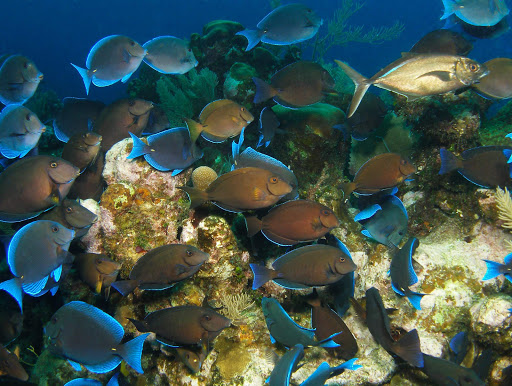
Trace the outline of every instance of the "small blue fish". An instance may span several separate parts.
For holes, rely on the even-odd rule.
[[[164,74],[185,74],[193,68],[197,66],[198,62],[187,42],[181,39],[171,36],[161,36],[144,43],[143,48],[147,50],[147,53],[143,60],[147,64],[152,68],[157,71]]]
[[[328,338],[321,341],[316,341],[314,337],[315,335],[314,330],[300,326],[293,321],[276,299],[270,298],[262,298],[262,307],[270,337],[272,343],[278,342],[288,347],[292,347],[297,344],[301,344],[305,347],[318,346],[326,348],[339,347],[332,339],[336,334]]]
[[[57,222],[45,220],[38,220],[24,226],[14,235],[9,245],[7,261],[14,278],[10,280],[0,283],[0,289],[6,291],[15,298],[22,310],[22,291],[32,296],[38,296],[44,289],[50,277],[59,282],[62,272],[62,265],[68,257],[67,248],[74,237],[75,232],[66,228]]]
[[[231,170],[248,167],[254,167],[268,170],[275,174],[292,187],[292,191],[283,197],[282,200],[295,200],[298,196],[298,180],[292,171],[281,162],[274,158],[248,147],[240,154],[241,147],[244,141],[244,129],[240,132],[239,142],[232,141],[232,150],[233,164]]]
[[[327,380],[342,373],[346,370],[356,371],[364,366],[354,364],[359,358],[353,358],[342,364],[335,367],[331,367],[327,362],[323,362],[315,371],[315,372],[308,377],[300,386],[320,386],[324,385]]]
[[[260,112],[259,125],[259,132],[260,136],[256,148],[263,146],[268,147],[275,134],[276,131],[280,125],[280,123],[277,117],[271,108],[266,107]]]
[[[188,130],[183,127],[169,129],[147,137],[148,146],[142,140],[132,133],[129,133],[133,141],[133,149],[126,159],[131,159],[143,156],[151,166],[160,171],[168,171],[173,170],[172,175],[176,175],[203,156],[203,152],[198,148],[196,144],[191,142]]]
[[[392,258],[390,272],[392,289],[398,294],[402,296],[406,296],[416,310],[421,310],[420,301],[425,294],[417,293],[410,290],[409,286],[416,284],[418,279],[413,267],[412,260],[412,256],[414,252],[419,244],[419,241],[415,238],[410,238],[403,247],[394,253]]]
[[[289,385],[290,383],[291,374],[298,369],[298,363],[304,356],[304,346],[301,344],[297,344],[281,357],[275,366],[270,376],[266,381],[270,386],[276,386]]]
[[[512,283],[512,253],[511,253],[504,257],[504,264],[503,264],[488,260],[483,260],[487,266],[487,270],[482,280],[489,280],[494,278],[502,274],[503,274],[508,281]]]
[[[275,9],[262,19],[258,24],[256,30],[252,30],[246,29],[236,34],[241,35],[247,38],[248,44],[246,51],[250,50],[254,47],[261,41],[268,44],[277,45],[286,45],[298,43],[313,38],[322,24],[322,19],[316,15],[314,11],[302,4],[286,4]]]
[[[390,247],[397,247],[405,235],[408,223],[408,214],[401,200],[393,195],[388,195],[383,197],[379,204],[375,204],[365,209],[356,215],[354,220],[361,223],[366,229],[361,232],[364,235]]]
[[[89,378],[77,378],[66,383],[64,386],[102,386],[101,382],[97,380]],[[119,386],[118,378],[120,373],[116,372],[112,377],[106,385],[107,386]]]
[[[450,356],[450,360],[456,364],[460,365],[464,359],[468,351],[469,347],[469,340],[467,332],[462,331],[455,335],[450,341],[449,346],[451,350]]]

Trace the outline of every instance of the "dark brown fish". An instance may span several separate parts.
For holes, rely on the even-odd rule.
[[[367,92],[363,98],[358,108],[350,118],[346,119],[345,124],[348,129],[351,136],[356,140],[361,141],[366,139],[378,128],[385,118],[387,111],[386,105],[384,103],[377,95]]]
[[[0,345],[0,377],[8,376],[24,381],[28,381],[29,377],[19,361],[19,357],[15,354],[10,352],[4,347]]]
[[[69,192],[68,197],[74,199],[79,198],[84,200],[90,198],[94,199],[95,201],[99,201],[106,185],[102,176],[105,161],[104,160],[104,154],[101,150],[100,153],[96,158],[95,162],[88,166],[83,173],[78,176],[74,182]]]
[[[209,260],[209,254],[201,251],[194,246],[182,244],[171,244],[158,247],[150,251],[140,258],[130,272],[129,280],[116,281],[111,285],[125,297],[136,288],[151,290],[160,290],[172,287],[176,283],[189,277],[196,273],[205,261]]]
[[[63,99],[63,106],[57,115],[54,121],[53,126],[56,137],[61,141],[66,142],[74,135],[78,133],[83,133],[89,131],[94,125],[100,113],[106,106],[103,102],[79,98],[68,97]]]
[[[409,175],[416,172],[416,168],[407,158],[395,153],[383,153],[372,158],[362,165],[355,176],[353,182],[343,184],[342,189],[347,197],[353,192],[363,195],[370,195],[394,187],[405,180]]]
[[[442,54],[466,56],[473,48],[473,44],[467,40],[459,33],[446,29],[440,29],[429,32],[425,35],[411,48],[410,52],[421,54]]]
[[[441,167],[439,174],[445,174],[450,172],[456,170],[464,177],[471,182],[479,186],[487,188],[494,188],[498,186],[505,187],[510,187],[512,182],[511,175],[510,166],[507,162],[512,152],[512,148],[504,146],[483,146],[463,151],[461,160],[444,148],[440,149],[441,162]]]
[[[87,132],[74,134],[64,146],[61,157],[76,166],[82,171],[88,166],[95,161],[96,157],[98,156],[102,139],[101,135],[89,131]]]
[[[473,85],[473,88],[481,95],[488,98],[501,99],[507,99],[512,97],[512,59],[506,58],[495,58],[485,63],[490,72],[489,74],[481,79],[479,83]]]
[[[136,98],[123,98],[114,102],[103,109],[94,125],[94,131],[98,133],[103,137],[102,144],[102,148],[104,152],[108,151],[114,144],[125,138],[129,137],[129,132],[139,136],[147,124],[149,118],[149,114],[153,106],[152,102]]]
[[[83,253],[75,255],[75,265],[82,281],[88,285],[98,294],[103,290],[106,300],[109,296],[111,284],[116,280],[118,273],[121,268],[121,264],[112,260],[105,255],[101,254],[87,253]]]
[[[327,70],[317,63],[306,61],[300,61],[291,64],[278,71],[271,79],[269,84],[258,78],[254,77],[253,80],[256,86],[256,91],[254,99],[254,103],[260,103],[272,97],[275,102],[283,106],[293,108],[307,106],[321,101],[326,93],[330,93],[334,92],[334,86],[335,82]]]
[[[75,200],[65,198],[58,206],[46,212],[38,219],[43,220],[48,220],[55,221],[66,227],[66,228],[75,230],[75,238],[79,238],[85,235],[90,227],[97,219],[97,215],[88,210]]]
[[[293,188],[278,176],[267,170],[253,167],[247,167],[234,170],[220,176],[210,184],[206,190],[204,191],[190,187],[178,187],[188,193],[191,203],[191,208],[194,208],[209,200],[222,209],[233,212],[240,212],[245,210],[265,208],[274,204],[283,196],[291,192]]]
[[[498,37],[508,32],[510,28],[508,23],[507,18],[503,18],[500,22],[492,26],[475,26],[465,22],[461,20],[454,16],[454,19],[457,19],[456,23],[460,25],[463,31],[468,34],[479,39],[493,39]]]
[[[338,314],[329,307],[325,305],[323,305],[315,289],[313,296],[306,301],[312,306],[311,319],[312,328],[315,329],[315,335],[318,341],[320,341],[328,338],[334,334],[341,332],[341,334],[333,337],[332,340],[341,346],[338,347],[327,349],[336,353],[343,359],[348,360],[354,357],[358,350],[358,346],[356,340],[348,327]]]
[[[79,175],[79,169],[61,158],[44,155],[40,155],[23,159],[11,165],[0,174],[0,221],[9,222],[15,222],[25,220],[36,216],[45,210],[59,203],[68,193],[74,180]]]
[[[326,245],[317,244],[315,245],[310,245],[295,249],[279,257],[272,265],[273,270],[258,264],[250,264],[254,277],[252,289],[256,289],[271,280],[280,285],[286,288],[293,289],[302,289],[317,286],[323,286],[334,283],[341,279],[344,275],[354,271],[357,267],[353,261],[348,251]]]
[[[208,308],[190,305],[161,309],[151,313],[146,316],[144,321],[130,320],[140,332],[154,332],[158,341],[164,344],[176,347],[187,345],[208,345],[226,328],[230,326],[231,322],[229,319]]]
[[[201,367],[208,354],[207,349],[203,344],[200,348],[179,347],[175,348],[178,355],[184,364],[190,369],[192,373],[198,373],[201,369]]]
[[[260,220],[255,216],[247,217],[246,221],[249,237],[254,236],[257,232],[261,231],[268,240],[280,245],[294,245],[301,242],[312,241],[321,237],[334,228],[338,227],[340,223],[338,219],[331,209],[325,206],[315,202],[306,200],[295,200],[288,201],[271,209],[268,214]]]

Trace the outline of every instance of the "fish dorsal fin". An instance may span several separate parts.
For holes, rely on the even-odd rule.
[[[124,335],[124,330],[120,323],[118,322],[111,316],[99,309],[89,304],[85,303],[81,301],[73,301],[65,305],[65,306],[77,311],[93,319],[102,326],[102,328],[108,331],[114,336],[114,339],[120,342]]]
[[[505,255],[504,262],[506,264],[510,264],[512,261],[512,253],[508,254],[506,257]]]
[[[354,218],[354,221],[359,222],[363,220],[366,220],[370,218],[376,214],[379,210],[383,210],[381,206],[377,204],[375,204],[371,206],[358,213]]]
[[[16,271],[15,267],[16,251],[19,244],[24,235],[28,233],[32,227],[31,225],[26,225],[15,233],[11,240],[10,240],[7,252],[7,258],[8,264],[13,275],[19,277],[23,275],[24,273]]]
[[[235,104],[236,103],[228,99],[221,99],[212,102],[205,106],[202,110],[199,115],[199,121],[204,124],[204,123],[209,116],[217,110],[226,106]]]

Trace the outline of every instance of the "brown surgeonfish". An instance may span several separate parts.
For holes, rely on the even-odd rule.
[[[55,118],[53,124],[54,131],[57,138],[62,142],[66,142],[75,134],[87,132],[92,128],[100,113],[104,109],[106,105],[102,102],[94,100],[90,100],[81,98],[68,97],[63,99],[63,106]]]
[[[211,102],[204,107],[199,116],[199,122],[189,119],[185,119],[189,130],[192,143],[194,143],[200,135],[208,141],[215,143],[222,142],[229,138],[239,135],[242,130],[254,120],[254,116],[244,107],[235,102],[228,99],[222,99]]]
[[[208,346],[223,330],[231,325],[231,321],[222,315],[209,308],[191,305],[181,306],[161,309],[147,315],[143,321],[138,321],[133,319],[129,319],[140,332],[154,332],[158,341],[164,344],[174,347],[178,347],[186,345],[200,346],[204,344]]]
[[[111,284],[116,280],[118,273],[121,268],[121,264],[112,260],[105,255],[92,253],[80,253],[75,256],[75,264],[81,280],[85,283],[98,294],[103,291],[106,299],[109,297]]]
[[[362,165],[355,175],[353,182],[344,184],[342,188],[347,197],[353,192],[362,195],[371,195],[386,189],[392,188],[405,180],[410,175],[416,172],[416,168],[407,158],[395,153],[383,153],[372,158]]]
[[[441,162],[440,175],[456,170],[465,178],[469,181],[477,185],[485,188],[506,187],[510,187],[512,182],[511,175],[511,164],[506,163],[512,154],[512,148],[504,146],[483,146],[464,151],[461,155],[462,159],[458,158],[446,149],[441,148],[440,152]]]
[[[398,356],[412,365],[418,367],[423,367],[423,355],[421,351],[418,333],[416,329],[410,331],[397,341],[394,340],[391,334],[390,321],[378,290],[372,287],[366,291],[366,320],[369,330],[376,341],[386,350]]]
[[[339,226],[339,221],[333,211],[327,207],[316,202],[305,200],[291,200],[272,208],[260,221],[256,216],[246,217],[247,228],[249,237],[254,236],[257,232],[261,231],[266,238],[275,243],[283,246],[294,245],[301,242],[312,241],[321,237],[331,230]]]
[[[481,95],[487,98],[500,99],[507,99],[512,97],[512,59],[506,58],[496,58],[484,63],[489,70],[489,74],[481,79],[479,83],[473,85],[473,88]]]
[[[55,221],[66,227],[66,228],[75,230],[75,238],[79,238],[85,235],[92,224],[97,221],[97,215],[90,211],[75,200],[66,198],[57,206],[41,215],[40,220],[48,220]]]
[[[439,29],[430,32],[425,35],[411,48],[410,52],[420,54],[441,54],[466,56],[473,48],[473,44],[467,40],[460,34],[448,29]]]
[[[378,128],[385,118],[387,111],[386,105],[384,103],[377,95],[367,92],[363,98],[358,108],[350,118],[346,119],[345,124],[352,138],[358,141],[362,141],[366,139]]]
[[[24,316],[16,302],[8,292],[4,291],[0,291],[0,344],[7,345],[21,334],[23,327]]]
[[[83,200],[91,198],[97,201],[99,201],[106,185],[103,178],[102,174],[105,162],[104,152],[100,150],[99,154],[96,158],[94,162],[89,165],[75,180],[69,192],[68,197],[74,199],[78,198]]]
[[[26,381],[30,378],[27,373],[20,363],[19,358],[19,352],[17,354],[9,352],[3,345],[0,348],[0,377],[8,376],[14,378],[18,379],[22,381]],[[11,383],[16,385],[16,382]]]
[[[340,345],[338,347],[326,349],[337,354],[343,359],[348,360],[354,357],[358,350],[358,346],[356,340],[348,327],[338,314],[329,307],[323,304],[316,291],[314,288],[312,295],[305,301],[312,306],[311,315],[311,323],[312,327],[315,331],[315,335],[318,341],[321,341],[328,338],[337,333],[341,332],[341,334],[335,336],[331,339],[336,343]]]
[[[82,171],[89,165],[94,162],[99,153],[102,138],[99,134],[92,132],[86,132],[82,133],[78,133],[72,136],[66,144],[63,149],[61,157],[76,166]]]
[[[0,221],[7,222],[17,222],[37,216],[43,211],[59,203],[68,193],[74,180],[79,175],[79,169],[61,158],[44,155],[39,155],[22,159],[6,168],[0,175]]]
[[[189,195],[192,209],[202,204],[207,201],[210,201],[222,209],[233,212],[240,212],[246,210],[265,208],[274,204],[283,196],[291,192],[293,188],[278,176],[268,170],[252,167],[247,167],[234,170],[220,176],[211,183],[205,191],[190,187],[179,187]]]
[[[334,92],[334,80],[327,70],[317,63],[308,61],[301,61],[290,64],[279,71],[271,78],[270,85],[258,78],[254,77],[253,80],[256,86],[256,90],[254,98],[254,103],[261,103],[268,99],[273,98],[275,102],[285,107],[296,108],[310,105],[318,102],[322,100],[325,94]]]
[[[184,364],[189,368],[192,373],[198,373],[201,369],[201,367],[208,354],[207,348],[203,345],[199,348],[191,347],[177,347],[176,351],[178,355]]]
[[[351,117],[358,107],[361,100],[370,86],[374,85],[380,88],[400,94],[406,97],[409,102],[420,97],[445,93],[469,86],[477,82],[489,72],[486,66],[466,57],[440,54],[424,54],[404,53],[402,57],[390,64],[370,78],[366,78],[343,62],[335,60],[338,65],[351,79],[356,86],[347,117]]]
[[[194,246],[182,244],[171,244],[158,247],[150,251],[140,258],[132,269],[129,276],[129,280],[123,280],[115,282],[111,285],[125,297],[136,288],[151,290],[160,290],[170,288],[176,283],[189,277],[196,273],[205,261],[209,260],[209,254],[201,251]]]
[[[266,267],[258,264],[250,264],[254,277],[252,289],[257,289],[267,282],[272,280],[279,285],[289,289],[302,289],[317,286],[324,286],[338,281],[345,275],[354,271],[357,267],[353,261],[348,251],[326,245],[310,245],[295,249],[279,257],[272,265],[272,270]]]
[[[105,153],[116,143],[125,138],[129,137],[129,132],[139,136],[147,124],[149,118],[149,114],[153,106],[152,102],[136,98],[123,98],[114,102],[103,109],[94,125],[94,131],[98,133],[103,137],[102,144],[102,149]]]

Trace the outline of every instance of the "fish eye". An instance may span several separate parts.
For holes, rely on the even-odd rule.
[[[269,179],[270,183],[275,184],[278,182],[278,178],[274,176],[275,177],[272,177]]]
[[[397,233],[401,236],[403,236],[403,232],[401,231]]]
[[[241,107],[241,111],[244,112],[245,112],[245,108],[243,107]]]
[[[26,120],[29,121],[30,121],[31,117],[31,115],[29,112],[26,116]]]
[[[129,105],[130,106],[134,106],[135,105],[135,101],[136,100],[132,99],[128,101]]]
[[[323,211],[322,209],[322,215],[324,216],[328,216],[332,213],[328,210],[324,209]]]
[[[340,257],[340,259],[339,259],[341,263],[345,262],[346,259],[344,257]]]
[[[51,168],[56,168],[58,166],[57,162],[52,162],[50,165]]]
[[[66,207],[65,211],[67,212],[65,213],[72,213],[73,211],[72,207],[68,207],[70,206]]]
[[[25,62],[24,64],[24,68],[27,69],[28,69],[29,65],[29,62]]]
[[[478,68],[478,66],[476,64],[472,63],[470,63],[469,66],[468,65],[470,71],[472,72],[476,72]]]
[[[51,230],[52,230],[53,233],[57,233],[59,230],[60,229],[56,226],[52,226]]]
[[[406,164],[406,160],[405,159],[401,159],[400,163],[401,165],[405,165]]]
[[[205,317],[204,317],[206,321],[210,321],[211,320],[211,316],[209,315],[205,315]]]
[[[135,46],[135,42],[133,41],[131,41],[130,44],[131,46]]]
[[[193,253],[191,250],[187,250],[186,253],[186,255],[190,257],[191,255],[192,257]]]

